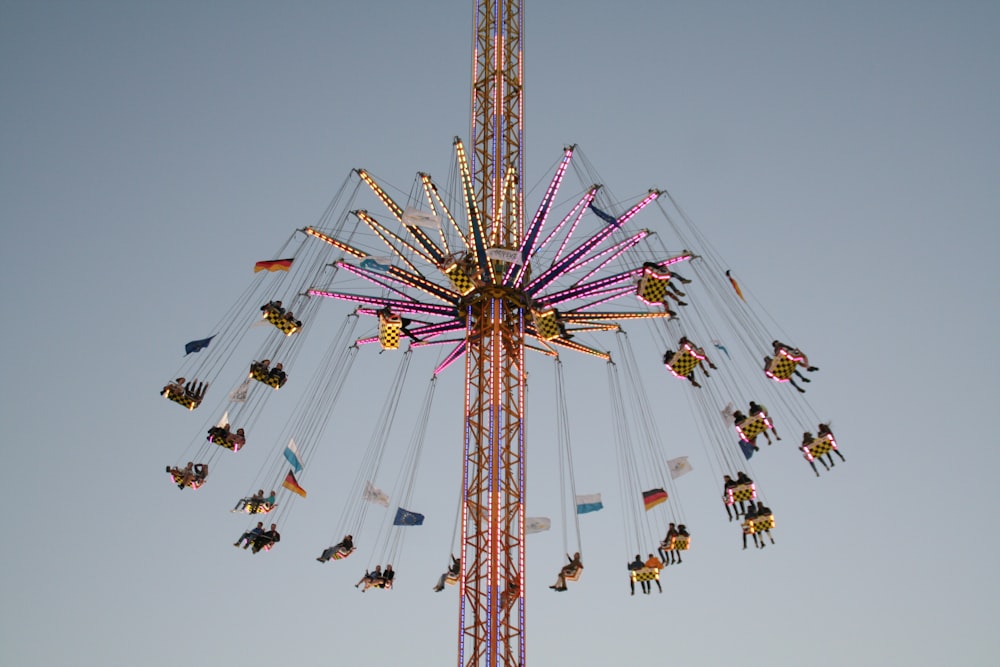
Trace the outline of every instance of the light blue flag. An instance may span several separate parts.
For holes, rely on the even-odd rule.
[[[417,526],[422,525],[425,517],[419,513],[409,511],[399,507],[395,518],[392,525],[403,526]]]
[[[368,257],[360,262],[360,267],[371,270],[385,273],[389,271],[390,267],[389,263],[381,263],[370,257]]]
[[[576,496],[577,513],[580,514],[597,511],[603,509],[603,505],[600,494],[586,494]]]
[[[299,458],[296,446],[293,439],[290,439],[290,441],[284,452],[285,457],[293,468],[295,472],[302,472],[303,467]]]

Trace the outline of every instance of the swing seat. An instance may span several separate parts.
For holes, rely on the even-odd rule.
[[[669,271],[664,270],[651,267],[645,267],[642,275],[637,284],[637,297],[642,301],[650,305],[658,305],[663,303],[666,295],[667,288],[667,284],[672,277]]]
[[[771,515],[766,515],[758,517],[754,522],[755,531],[758,532],[769,530],[775,528],[775,522],[773,514]]]
[[[379,330],[378,337],[380,345],[383,350],[395,350],[399,348],[402,320],[400,316],[393,314],[386,315],[379,313]]]
[[[332,560],[339,560],[344,559],[348,557],[353,554],[356,548],[352,547],[349,549],[345,549],[341,547],[335,551],[331,557]]]
[[[266,514],[276,507],[276,504],[260,499],[254,500],[252,499],[247,501],[242,511],[248,514]]]
[[[450,281],[457,292],[464,296],[472,292],[475,288],[476,284],[473,278],[462,264],[456,262],[443,269],[443,271]]]
[[[219,427],[214,427],[207,438],[211,442],[222,447],[230,450],[236,453],[245,443],[245,438],[238,435],[232,432],[227,432]]]
[[[579,581],[583,569],[582,565],[569,570],[562,573],[565,580],[574,582]]]
[[[758,414],[747,418],[735,425],[738,432],[743,440],[753,442],[756,437],[767,430],[773,428],[770,419],[762,414]]]
[[[170,476],[173,483],[184,488],[191,488],[195,490],[199,489],[206,481],[204,477],[191,477],[189,481],[182,470],[175,468],[168,468],[167,471]]]
[[[301,323],[293,319],[286,317],[285,313],[268,303],[263,310],[263,317],[269,322],[288,336],[298,332],[301,328]]]
[[[630,571],[630,577],[632,582],[652,581],[659,580],[659,568],[654,568],[644,567],[640,569]]]
[[[704,355],[700,355],[690,343],[685,343],[671,358],[665,365],[675,377],[685,379],[694,371],[705,357]]]
[[[165,386],[161,393],[164,397],[189,409],[192,410],[200,405],[201,399],[190,396],[184,388],[178,385],[172,384]]]
[[[275,389],[280,388],[288,378],[284,373],[278,374],[273,373],[256,362],[251,364],[250,377]]]
[[[791,378],[797,366],[804,363],[805,357],[782,348],[770,361],[765,368],[765,374],[770,378],[779,382],[786,382]]]
[[[690,545],[690,536],[678,536],[673,537],[669,542],[665,541],[661,542],[660,547],[663,551],[685,551],[689,549]]]
[[[386,581],[380,578],[371,581],[367,580],[364,583],[363,590],[368,590],[369,588],[373,588],[387,590],[391,590],[392,586],[392,581]]]
[[[535,326],[540,339],[548,341],[558,338],[563,334],[563,330],[558,318],[555,308],[543,311],[533,310],[532,312]]]
[[[449,585],[456,585],[460,578],[458,574],[453,574],[449,573],[445,578],[445,583]]]
[[[757,519],[745,519],[742,523],[742,527],[744,535],[754,535],[757,531]]]
[[[803,452],[809,461],[822,456],[838,448],[832,434],[828,434],[821,437],[815,438],[806,446]]]
[[[756,499],[757,496],[754,482],[750,482],[734,486],[727,489],[726,496],[726,505],[732,505],[738,502],[744,502]]]

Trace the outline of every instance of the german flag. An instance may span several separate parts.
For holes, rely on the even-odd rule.
[[[286,259],[281,259],[261,261],[256,262],[254,268],[254,272],[265,271],[273,272],[276,271],[288,271],[294,259],[295,258],[290,258]]]
[[[666,501],[668,497],[667,492],[661,488],[656,488],[643,492],[643,498],[646,511]]]
[[[282,484],[283,487],[303,497],[306,497],[306,492],[297,482],[292,471],[290,470]]]

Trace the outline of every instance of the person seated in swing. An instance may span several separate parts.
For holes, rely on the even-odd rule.
[[[668,349],[663,356],[664,364],[678,377],[685,377],[696,389],[702,386],[694,379],[694,370],[700,366],[707,379],[710,375],[705,365],[712,369],[718,369],[708,357],[703,348],[698,347],[684,335],[678,340],[678,352]]]
[[[724,474],[724,487],[723,500],[730,523],[734,518],[733,514],[730,509],[730,492],[738,483],[728,474]],[[737,512],[736,517],[738,518],[739,514]]]
[[[817,458],[812,456],[809,447],[815,439],[811,432],[805,432],[799,448],[803,453],[804,457],[807,461],[817,477],[820,476],[815,463]],[[824,467],[826,471],[830,471],[830,466],[820,457],[818,457],[819,461]]]
[[[774,432],[776,440],[781,440],[780,436],[777,432],[773,424],[773,421],[769,420],[769,416],[765,407],[751,400],[749,403],[749,412],[751,418],[760,418],[770,425],[769,428],[764,428],[763,433],[768,441],[768,445],[772,445],[772,441],[768,432],[769,429]]]
[[[664,563],[658,558],[654,554],[650,553],[644,565],[647,569],[653,570],[658,573],[664,567]],[[648,587],[646,591],[647,594],[651,593],[651,584],[655,582],[661,595],[663,591],[658,576],[648,583]]]
[[[230,424],[227,422],[222,425],[212,426],[208,431],[208,440],[220,444],[225,443],[229,438],[231,434],[230,429]]]
[[[375,586],[382,576],[381,565],[376,565],[373,571],[369,572],[367,569],[364,575],[354,587],[357,588],[364,584],[363,593],[368,587]]]
[[[575,552],[571,558],[567,553],[568,564],[562,567],[557,575],[556,583],[549,588],[558,591],[563,591],[567,590],[566,579],[574,579],[578,577],[580,572],[583,568],[581,557],[579,552]]]
[[[435,592],[439,592],[443,590],[447,581],[458,578],[461,570],[461,561],[453,555],[451,555],[451,563],[448,568],[439,578],[433,589]]]
[[[771,533],[770,526],[773,521],[773,514],[771,510],[764,505],[762,501],[757,501],[757,511],[758,519],[756,523],[755,534],[759,534],[760,540],[760,549],[766,546],[764,542],[764,533],[766,533],[772,545],[776,544]]]
[[[347,533],[340,542],[325,549],[316,560],[322,563],[327,562],[337,554],[341,554],[342,558],[348,556],[354,549],[353,536]]]
[[[238,449],[245,445],[246,441],[244,429],[242,428],[238,428],[235,433],[230,433],[226,440],[231,443],[234,449]]]
[[[636,554],[635,559],[626,566],[630,572],[630,587],[631,595],[635,596],[635,572],[644,569],[645,564],[640,555]],[[646,594],[648,591],[648,581],[644,580],[640,582],[642,591]]]
[[[659,553],[665,568],[674,562],[674,540],[678,534],[678,530],[675,526],[674,522],[669,523],[667,532],[659,548]],[[678,562],[680,562],[678,555]]]
[[[195,401],[200,402],[203,398],[208,385],[209,384],[192,380],[184,385],[184,392],[187,397]]]
[[[295,319],[293,312],[290,310],[283,314],[283,319],[290,324],[298,328],[302,328],[302,321]]]
[[[734,486],[738,489],[749,489],[753,486],[753,481],[744,471],[738,471]],[[734,501],[738,506],[734,508],[737,516],[747,513],[746,512],[745,500]]]
[[[283,370],[283,365],[279,362],[268,372],[268,379],[279,387],[283,386],[287,379],[287,375]]]
[[[798,359],[798,365],[805,367],[807,371],[812,372],[818,371],[819,368],[811,365],[808,360],[808,357],[800,350],[774,339],[772,342],[773,351],[775,356],[779,356],[784,351],[786,355]],[[809,380],[800,375],[807,383]]]
[[[183,469],[176,467],[167,466],[166,470],[171,476],[173,480],[177,485],[179,489],[183,489],[191,485],[194,478],[194,463],[189,461]]]
[[[267,303],[263,305],[260,309],[265,315],[265,316],[269,313],[275,313],[282,316],[285,312],[280,300],[275,300]]]
[[[742,541],[744,550],[747,549],[747,534],[752,536],[755,547],[760,548],[758,542],[758,538],[755,527],[755,522],[758,517],[758,513],[755,504],[751,501],[749,509],[745,512],[744,516]]]
[[[208,473],[208,464],[202,463],[194,464],[191,486],[201,486],[206,481]]]
[[[268,550],[275,544],[281,540],[280,535],[276,528],[276,524],[272,523],[269,529],[256,537],[253,542],[252,549],[252,553],[257,554],[261,549]]]
[[[828,438],[833,444],[835,439],[828,423],[820,423],[818,426],[817,437],[822,438]],[[844,463],[846,459],[836,446],[835,443],[831,450],[839,456]],[[831,456],[831,465],[833,465],[832,458]]]
[[[264,533],[263,521],[259,521],[254,528],[243,533],[238,540],[232,545],[236,547],[241,547],[245,550],[250,544],[254,543],[256,539]]]
[[[161,390],[161,395],[166,396],[170,394],[177,396],[182,396],[186,395],[185,386],[186,380],[184,377],[180,377],[169,383]]]
[[[387,564],[382,573],[381,579],[378,586],[386,590],[391,589],[394,580],[395,572],[391,564]]]
[[[685,524],[679,524],[677,529],[678,533],[678,539],[683,540],[685,544],[690,545],[690,534],[686,528]],[[681,554],[682,549],[676,550],[677,558],[677,564],[682,563]]]
[[[239,500],[232,510],[234,512],[242,511],[252,505],[260,503],[264,497],[263,489],[260,489],[250,497],[244,497]]]
[[[256,378],[256,376],[265,377],[270,373],[270,359],[264,359],[259,361],[253,361],[250,366],[250,374]]]

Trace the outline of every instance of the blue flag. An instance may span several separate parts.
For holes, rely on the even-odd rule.
[[[756,448],[753,444],[748,441],[740,439],[739,445],[746,459],[750,459],[756,450]]]
[[[603,505],[600,492],[596,494],[591,494],[577,495],[575,499],[577,508],[577,513],[582,514],[597,511],[603,509]]]
[[[366,258],[360,262],[360,267],[371,270],[382,272],[384,273],[389,271],[390,265],[380,263],[372,258]]]
[[[590,207],[596,215],[609,224],[615,223],[617,220],[615,217],[599,209],[591,203]]]
[[[298,454],[296,446],[293,439],[290,439],[290,441],[284,452],[284,456],[289,463],[293,468],[295,472],[301,472],[303,467],[297,455]]]
[[[189,342],[185,345],[185,356],[191,353],[195,353],[207,347],[211,340],[215,337],[214,335],[206,338]]]
[[[422,525],[424,520],[424,515],[406,510],[400,507],[397,511],[393,524],[399,526],[415,526]]]

